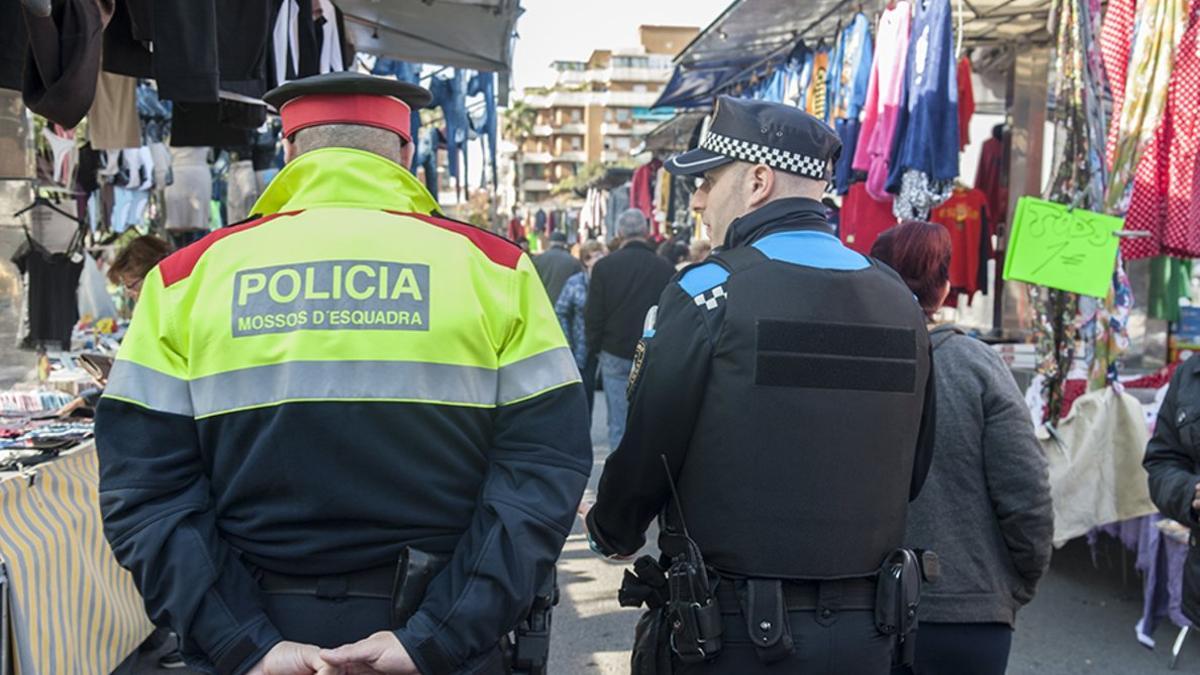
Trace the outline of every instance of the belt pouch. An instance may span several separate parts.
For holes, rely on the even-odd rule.
[[[410,547],[405,547],[401,553],[393,586],[391,620],[394,627],[401,628],[416,611],[423,599],[428,586],[441,567],[442,559]]]
[[[755,648],[759,660],[764,663],[772,663],[788,657],[793,652],[794,644],[790,629],[783,590],[783,582],[778,579],[747,579],[745,592],[739,595],[743,602],[743,614],[747,622],[747,629]]]

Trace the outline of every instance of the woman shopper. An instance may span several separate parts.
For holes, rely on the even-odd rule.
[[[593,267],[606,253],[604,245],[597,240],[589,239],[579,246],[579,255],[585,270],[568,278],[555,303],[555,310],[582,377],[586,392],[589,411],[593,408],[596,383],[596,372],[598,365],[598,355],[587,353],[584,314],[584,309],[588,293],[588,284]]]
[[[1009,370],[992,349],[949,325],[931,329],[937,400],[936,442],[932,466],[920,497],[910,505],[905,546],[935,551],[941,559],[942,578],[922,591],[914,666],[893,671],[905,675],[1002,675],[1006,670],[1017,610],[1030,601],[1050,561],[1053,525],[1047,463],[1035,436],[1025,402]],[[872,255],[892,267],[905,281],[931,320],[949,293],[950,238],[943,226],[910,220],[883,233],[872,249]]]

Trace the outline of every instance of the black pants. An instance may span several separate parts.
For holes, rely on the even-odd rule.
[[[873,611],[859,610],[834,611],[829,617],[821,617],[816,610],[788,611],[788,618],[794,642],[794,649],[791,656],[769,664],[761,662],[750,640],[744,617],[741,613],[723,615],[723,649],[715,659],[699,664],[684,664],[674,660],[672,671],[676,675],[753,675],[760,674],[847,675],[885,675],[891,670],[892,640],[876,630]]]
[[[332,599],[320,598],[312,595],[271,593],[263,595],[268,616],[286,640],[318,645],[324,648],[334,648],[361,640],[378,631],[394,629],[390,624],[391,604],[388,600],[372,598],[348,597]],[[459,671],[459,675],[504,675],[509,671],[498,646],[491,652],[472,660]]]
[[[959,675],[969,673],[973,675],[1004,675],[1007,667],[1013,632],[1011,627],[1002,623],[977,623],[973,624],[929,623],[921,622],[917,634],[915,664],[912,668],[897,668],[892,675]]]

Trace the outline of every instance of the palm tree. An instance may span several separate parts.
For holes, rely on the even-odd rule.
[[[516,183],[514,187],[519,201],[524,201],[524,196],[522,188],[523,180],[523,143],[533,134],[533,130],[536,120],[537,111],[523,101],[517,100],[510,105],[504,115],[502,132],[504,137],[513,141],[516,147],[514,154],[515,169],[514,174]]]

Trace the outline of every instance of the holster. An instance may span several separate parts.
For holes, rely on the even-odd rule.
[[[401,553],[396,570],[392,593],[391,625],[398,627],[404,626],[421,604],[429,585],[433,579],[449,561],[449,556],[428,553],[406,546]]]
[[[670,653],[670,629],[666,617],[665,607],[661,607],[649,609],[640,617],[635,629],[635,637],[631,657],[630,675],[670,675],[672,671]]]
[[[514,675],[543,675],[547,674],[553,608],[559,602],[559,594],[556,582],[556,571],[552,568],[550,574],[543,582],[528,613],[518,624],[514,630],[511,642],[507,649],[511,671]]]
[[[918,621],[917,617],[923,577],[921,558],[913,550],[897,549],[886,558],[878,576],[875,612],[876,627],[882,633],[893,637],[897,645],[893,652],[895,665],[912,665],[915,650],[915,640]]]
[[[670,642],[672,650],[682,663],[699,663],[716,657],[722,649],[722,624],[719,605],[716,598],[715,578],[710,580],[700,552],[693,542],[687,541],[687,553],[675,558],[668,572],[669,599],[666,606],[671,629]]]

